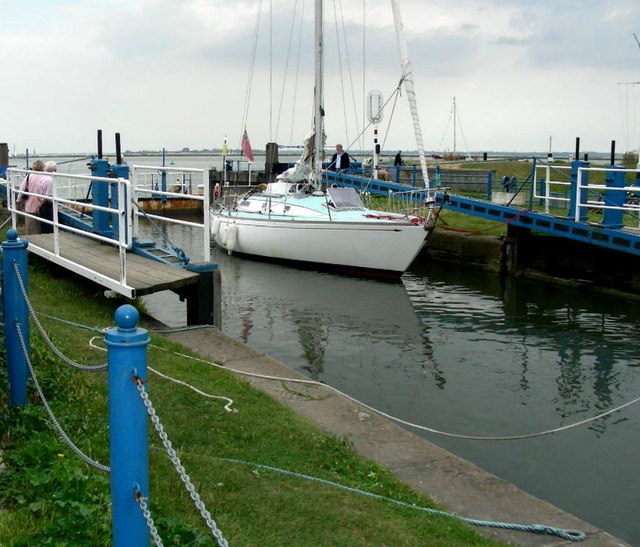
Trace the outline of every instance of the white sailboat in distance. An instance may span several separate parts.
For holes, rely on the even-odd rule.
[[[315,0],[315,65],[314,128],[306,140],[303,154],[295,166],[278,176],[276,181],[255,189],[238,198],[219,200],[210,209],[212,235],[217,245],[230,253],[236,253],[282,261],[310,264],[315,267],[357,274],[387,277],[399,277],[405,272],[421,249],[433,227],[433,200],[429,198],[420,203],[406,199],[406,212],[398,213],[366,208],[353,188],[327,187],[322,183],[322,166],[324,146],[323,67],[323,0]],[[424,168],[425,186],[421,195],[429,195],[428,181],[425,164]],[[399,10],[394,6],[394,18],[399,18]],[[406,47],[401,46],[401,57],[405,57]]]

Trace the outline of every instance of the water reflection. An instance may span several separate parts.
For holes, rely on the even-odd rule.
[[[223,283],[226,288],[224,298],[224,330],[231,334],[242,332],[241,338],[249,344],[264,346],[263,351],[285,357],[288,364],[307,371],[313,378],[324,380],[333,375],[333,371],[342,369],[348,377],[361,376],[361,366],[373,366],[393,370],[404,363],[421,363],[424,359],[423,328],[401,283],[382,283],[371,280],[320,273],[244,259],[229,258],[221,254],[215,256],[222,262]],[[248,322],[261,326],[248,332],[241,326]]]
[[[424,270],[414,272],[403,279],[414,308],[425,325],[444,330],[460,345],[467,346],[462,360],[466,366],[473,360],[478,365],[486,348],[486,358],[494,361],[492,376],[513,374],[518,379],[508,389],[514,394],[524,394],[542,381],[553,380],[557,415],[564,419],[609,408],[618,402],[619,389],[622,375],[640,364],[631,334],[638,330],[637,312],[634,306],[601,297],[594,299],[592,295],[582,295],[531,283],[520,283],[491,276],[456,272],[453,276],[437,267],[432,267],[427,274]],[[446,378],[448,374],[445,369],[440,375]],[[529,400],[521,396],[522,403]]]

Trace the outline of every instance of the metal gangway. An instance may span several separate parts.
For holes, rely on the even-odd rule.
[[[26,234],[29,251],[122,295],[131,298],[160,290],[171,289],[187,299],[187,306],[200,311],[193,311],[190,323],[212,323],[206,319],[213,314],[214,304],[198,302],[207,300],[210,296],[193,293],[203,290],[200,276],[218,269],[216,264],[210,264],[209,191],[209,171],[204,169],[156,166],[136,166],[119,170],[120,165],[109,166],[106,160],[94,159],[90,165],[93,175],[46,173],[52,177],[51,196],[31,192],[24,193],[52,202],[53,218],[47,220],[25,212],[18,204],[21,183],[31,170],[8,168],[6,180],[0,181],[5,186],[7,207],[10,214],[12,227],[21,233],[24,217],[37,218],[51,233]],[[187,226],[202,231],[202,262],[193,262],[179,248],[166,249],[140,236],[140,223],[143,218],[150,223],[169,223]],[[144,210],[142,203],[146,200],[170,200],[175,198],[193,200],[201,205],[202,221],[188,220]],[[196,182],[196,190],[189,193],[186,188],[170,189],[160,184],[153,184],[153,178],[187,176]]]

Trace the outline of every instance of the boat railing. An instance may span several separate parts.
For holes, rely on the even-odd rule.
[[[20,192],[20,186],[25,177],[35,171],[11,168],[7,170],[6,189],[7,207],[11,215],[11,225],[20,234],[25,218],[34,218],[52,229],[52,245],[30,241],[29,248],[33,252],[120,293],[131,296],[136,292],[127,282],[127,265],[126,258],[127,250],[132,247],[132,209],[127,198],[130,194],[130,181],[123,178],[110,178],[58,173],[45,173],[52,177],[51,196],[33,192]],[[61,244],[62,231],[86,237],[117,247],[120,257],[117,277],[107,275],[94,269],[78,264],[66,256]],[[84,198],[71,198],[69,188],[74,185],[84,188],[108,185],[117,202],[107,206],[96,205]],[[91,214],[113,219],[113,227],[109,234],[82,228],[62,222],[62,217],[91,218]],[[42,218],[33,213],[26,213],[20,205],[18,198],[23,195],[33,196],[52,202],[52,220]]]
[[[133,224],[134,235],[137,237],[139,233],[139,220],[143,217],[150,221],[186,226],[202,230],[203,260],[208,263],[210,259],[210,218],[208,212],[208,207],[210,202],[209,191],[209,169],[160,166],[133,165],[130,169],[131,191],[131,201],[134,207]],[[167,208],[160,208],[162,215],[149,211],[143,211],[139,201],[144,198],[157,199],[161,204],[173,199],[185,199],[197,201],[202,203],[202,222],[173,217],[167,214]]]
[[[399,191],[389,190],[385,196],[368,192],[361,192],[361,199],[366,207],[375,210],[382,210],[393,213],[409,216],[428,216],[431,206],[427,203],[428,191],[419,189],[411,189],[413,190]]]

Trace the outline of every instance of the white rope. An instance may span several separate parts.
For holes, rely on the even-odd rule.
[[[345,131],[346,141],[349,142],[348,117],[347,106],[345,96],[343,70],[343,66],[341,42],[340,27],[338,20],[338,9],[336,5],[336,0],[333,0],[334,16],[334,21],[336,33],[336,39],[338,63],[339,70],[340,88],[343,110],[343,118],[345,126]],[[342,17],[342,12],[340,9],[340,14]],[[345,40],[345,50],[347,45]]]
[[[289,35],[285,65],[283,79],[282,88],[280,96],[280,102],[278,108],[274,138],[274,142],[278,142],[278,137],[280,122],[283,106],[284,97],[287,86],[287,82],[290,57],[292,47],[292,43],[296,21],[297,10],[298,6],[298,0],[296,0],[294,7]]]
[[[400,424],[436,435],[467,440],[484,441],[505,441],[518,440],[538,437],[558,433],[590,423],[624,409],[640,402],[640,397],[634,399],[592,417],[571,424],[533,433],[503,436],[474,436],[443,431],[407,421],[384,412],[356,399],[332,386],[318,381],[260,374],[232,368],[179,352],[171,351],[161,347],[151,344],[150,347],[169,352],[181,357],[203,363],[211,366],[246,376],[275,381],[289,382],[322,387],[334,392],[357,404],[358,404],[379,415]],[[209,397],[230,400],[226,397],[207,395]],[[89,344],[100,349],[91,342],[98,337],[93,337]],[[198,393],[197,388],[184,384]],[[229,411],[228,405],[224,408]]]
[[[202,391],[192,385],[172,377],[168,376],[147,365],[147,369],[162,378],[183,386],[207,398],[215,399],[227,401],[227,403],[224,407],[225,411],[236,414],[237,410],[232,408],[234,402],[231,398],[224,396],[210,394]],[[95,344],[95,340],[99,337],[95,336],[89,340],[90,346],[97,350],[107,352],[106,348],[101,347]]]
[[[134,382],[139,391],[141,397],[147,410],[147,412],[171,460],[194,504],[205,522],[217,541],[220,547],[228,547],[228,543],[196,490],[191,479],[183,465],[166,432],[144,387],[143,382],[140,378],[135,377]]]
[[[386,418],[401,424],[437,435],[468,440],[485,441],[504,441],[525,439],[547,435],[564,431],[587,424],[614,413],[639,402],[639,397],[595,416],[567,425],[535,433],[505,436],[474,436],[441,431],[395,417],[358,400],[332,386],[318,381],[266,375],[230,368],[219,364],[178,352],[173,352],[174,354],[206,364],[213,367],[219,368],[243,375],[262,379],[297,383],[322,387],[332,391]],[[170,351],[154,345],[152,347],[165,351]]]
[[[254,39],[251,56],[249,72],[247,82],[245,98],[243,107],[242,124],[240,131],[241,135],[246,127],[251,96],[253,76],[254,72],[258,38],[260,25],[260,20],[262,9],[262,0],[259,0],[254,31]]]

